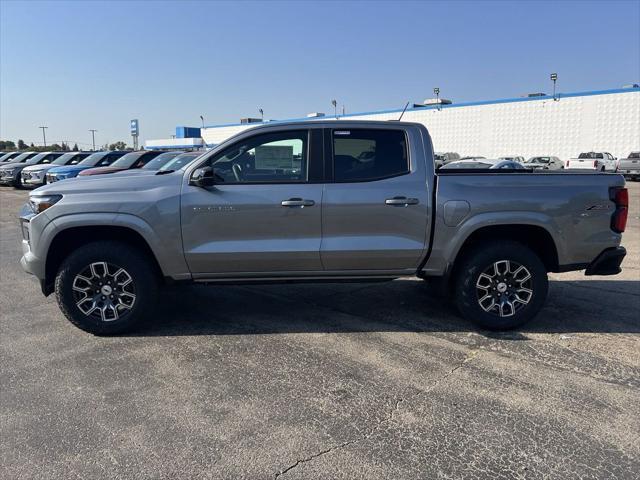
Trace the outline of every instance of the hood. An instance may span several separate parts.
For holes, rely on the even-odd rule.
[[[78,176],[87,176],[103,174],[119,172],[120,171],[125,170],[125,168],[122,168],[107,166],[105,167],[95,167],[86,169],[81,172]]]
[[[59,165],[47,164],[38,164],[34,165],[31,165],[27,166],[22,170],[25,171],[29,172],[36,171],[45,171],[55,167],[59,167]]]
[[[4,163],[0,163],[0,170],[7,170],[11,169],[15,167],[20,167],[20,166],[24,167],[26,166],[25,164],[21,162],[16,162],[6,163],[2,162]]]
[[[158,170],[133,169],[132,169],[122,170],[114,173],[115,177],[121,178],[124,176],[153,176],[157,174]]]
[[[93,167],[84,166],[76,165],[73,165],[69,166],[54,166],[56,167],[50,169],[50,173],[63,173],[78,172],[86,169],[93,168]]]
[[[67,195],[79,193],[84,194],[106,195],[111,198],[121,192],[129,194],[136,191],[144,191],[173,185],[178,186],[181,184],[184,172],[182,171],[177,171],[173,173],[162,175],[154,175],[155,172],[150,172],[150,175],[110,175],[100,176],[98,175],[86,177],[81,180],[77,178],[69,180],[47,184],[32,191],[31,195]]]

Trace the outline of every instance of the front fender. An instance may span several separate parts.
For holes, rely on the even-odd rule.
[[[66,230],[77,227],[110,226],[128,228],[139,234],[145,241],[154,255],[164,276],[179,280],[191,279],[191,275],[184,259],[182,248],[181,239],[166,238],[160,235],[143,219],[135,215],[122,213],[93,213],[85,213],[69,214],[52,219],[41,232],[35,254],[41,258],[46,258],[47,252],[56,235]]]

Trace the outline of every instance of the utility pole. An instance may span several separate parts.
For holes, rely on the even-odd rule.
[[[41,126],[37,128],[43,129],[42,130],[43,136],[43,144],[45,148],[46,146],[46,142],[45,129],[49,128],[46,126]]]
[[[264,112],[262,108],[258,108],[258,112],[260,113],[261,117],[261,121],[264,122]]]
[[[97,132],[97,130],[95,129],[89,129],[89,130],[92,134],[92,138],[93,150],[91,151],[95,151],[95,132]]]

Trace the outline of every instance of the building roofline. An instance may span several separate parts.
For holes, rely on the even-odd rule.
[[[467,102],[448,104],[440,104],[417,107],[409,107],[405,111],[418,111],[455,108],[496,104],[526,102],[553,100],[553,95],[545,95],[534,97],[521,97],[491,100]],[[265,122],[245,123],[231,123],[205,126],[204,129],[244,126],[251,127],[262,125],[266,125],[286,123],[296,123],[304,121],[317,122],[334,120],[337,118],[329,115],[322,117],[316,117],[313,119],[306,117],[293,118],[280,120],[273,120]],[[623,88],[565,93],[557,93],[558,99],[588,96],[640,92],[640,87]],[[337,119],[340,119],[365,115],[398,113],[402,112],[403,108],[393,108],[395,109],[379,110],[353,113],[342,115],[338,115]]]

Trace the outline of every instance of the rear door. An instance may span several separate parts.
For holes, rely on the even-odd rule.
[[[417,128],[371,127],[366,128],[335,128],[326,130],[325,137],[328,176],[323,197],[321,260],[326,271],[339,271],[382,272],[416,270],[425,249],[427,228],[429,220],[429,196],[422,138]]]
[[[277,131],[244,137],[221,152],[215,154],[197,166],[211,165],[215,171],[216,185],[205,188],[185,184],[182,195],[182,233],[186,259],[194,278],[204,278],[235,273],[239,276],[282,275],[322,271],[320,256],[322,192],[322,128]]]

